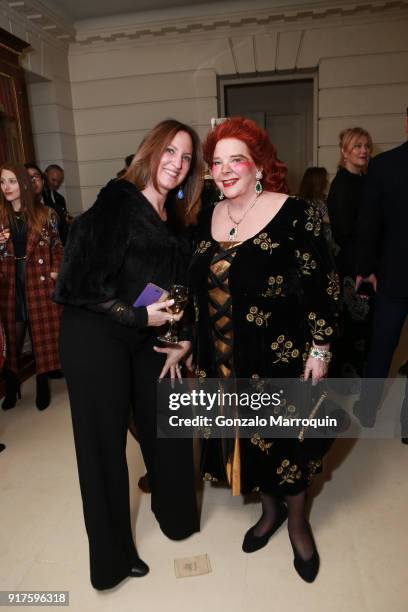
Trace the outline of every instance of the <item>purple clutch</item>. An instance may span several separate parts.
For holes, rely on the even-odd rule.
[[[134,307],[148,306],[154,303],[166,300],[168,296],[168,292],[167,291],[152,283],[148,283],[141,293],[139,295],[133,304]]]

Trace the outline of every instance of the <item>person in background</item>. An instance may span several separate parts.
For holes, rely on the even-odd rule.
[[[131,154],[127,156],[126,156],[124,160],[125,165],[124,168],[117,173],[117,178],[121,178],[125,175],[131,164],[133,160],[135,154]]]
[[[68,211],[65,198],[59,191],[60,187],[64,183],[65,177],[64,169],[60,166],[56,164],[50,164],[45,170],[44,172],[46,180],[45,190],[48,191],[49,196],[55,207],[65,219],[68,225],[72,222],[73,218]]]
[[[157,347],[157,328],[181,317],[165,311],[174,303],[170,300],[146,306],[132,306],[149,282],[168,290],[173,283],[184,284],[191,247],[184,231],[196,218],[202,185],[203,168],[201,144],[195,130],[171,118],[160,123],[147,134],[124,178],[111,180],[100,192],[94,205],[72,223],[55,294],[56,301],[64,305],[60,344],[62,364],[68,386],[85,522],[89,541],[91,584],[97,589],[111,588],[127,577],[144,576],[150,569],[139,556],[134,543],[131,525],[126,441],[131,407],[151,489],[151,506],[163,532],[171,539],[180,540],[200,530],[195,493],[192,440],[158,439],[156,429],[156,403],[157,381],[168,373],[173,377],[180,376],[179,361],[186,357],[191,347],[191,329],[181,330],[179,345]]]
[[[67,220],[65,204],[62,208],[59,201],[52,200],[50,191],[47,185],[46,178],[39,167],[35,164],[30,162],[25,164],[25,167],[28,173],[31,178],[34,197],[37,202],[53,209],[57,217],[58,225],[58,230],[62,245],[65,245],[69,228]]]
[[[329,177],[326,168],[322,167],[308,167],[303,175],[298,195],[302,198],[308,201],[319,210],[323,221],[322,232],[334,253],[336,249],[333,241],[327,207],[327,193],[329,185]]]
[[[340,320],[340,334],[333,349],[334,355],[331,371],[332,377],[349,378],[361,377],[366,356],[370,319],[370,302],[357,294],[355,285],[356,267],[356,254],[358,223],[358,218],[362,205],[365,176],[373,146],[370,134],[360,126],[342,130],[339,136],[340,159],[337,173],[330,186],[327,201],[327,205],[333,238],[339,249],[335,255],[335,261],[340,277],[342,289],[342,308]]]
[[[354,407],[354,412],[359,418],[363,426],[371,427],[375,424],[376,414],[381,400],[384,380],[388,375],[393,355],[398,343],[408,312],[408,277],[407,273],[408,251],[407,229],[408,225],[408,141],[397,147],[376,156],[369,164],[358,233],[356,270],[357,274],[356,282],[359,286],[363,280],[374,288],[375,294],[375,302],[369,350],[360,398]],[[408,444],[408,381],[401,413],[402,441]],[[408,137],[408,107],[405,122],[405,130]]]
[[[203,211],[197,232],[197,247],[190,268],[190,283],[196,310],[196,344],[194,360],[199,378],[250,379],[254,382],[274,378],[311,378],[315,384],[327,373],[339,290],[337,276],[332,267],[327,244],[321,234],[320,212],[305,200],[287,195],[286,166],[278,160],[276,151],[266,132],[249,119],[233,116],[209,133],[204,144],[204,154],[219,192],[221,202]],[[323,446],[312,459],[307,450],[297,438],[269,440],[256,430],[250,439],[239,438],[227,453],[222,446],[223,441],[210,437],[203,441],[202,473],[205,480],[228,480],[234,494],[260,491],[262,514],[258,522],[247,531],[242,545],[244,552],[251,553],[264,547],[288,516],[289,537],[293,548],[295,569],[304,580],[311,582],[317,577],[319,559],[306,513],[306,490],[316,472],[321,471]]]
[[[40,411],[48,407],[51,398],[47,372],[59,368],[58,345],[61,308],[51,300],[62,257],[62,247],[58,232],[56,215],[53,211],[34,199],[29,175],[23,166],[4,164],[0,167],[1,190],[0,203],[0,277],[0,316],[4,325],[7,343],[7,352],[4,370],[6,386],[6,393],[1,407],[5,410],[13,408],[20,393],[18,377],[19,361],[26,333],[30,333],[36,372],[36,406]]]

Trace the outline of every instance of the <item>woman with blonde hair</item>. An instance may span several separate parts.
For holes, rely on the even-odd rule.
[[[71,228],[55,296],[57,301],[65,305],[61,333],[61,358],[69,393],[85,522],[89,541],[91,583],[97,589],[111,588],[127,577],[144,576],[150,569],[139,557],[133,539],[131,524],[126,444],[130,407],[134,407],[134,419],[152,493],[151,506],[162,530],[169,538],[177,540],[186,538],[199,529],[194,482],[192,440],[158,439],[156,433],[156,382],[169,372],[172,378],[179,375],[179,362],[190,352],[191,334],[185,325],[181,332],[179,345],[157,347],[157,328],[181,317],[166,310],[174,303],[170,300],[137,307],[134,302],[150,282],[166,290],[174,283],[184,284],[189,251],[189,242],[183,231],[196,217],[202,185],[203,168],[202,151],[198,135],[191,127],[171,119],[160,123],[148,133],[124,176],[109,182],[100,192],[94,205],[74,221]]]
[[[368,164],[373,147],[372,139],[368,131],[360,127],[344,129],[339,135],[340,160],[337,173],[331,184],[327,200],[327,204],[333,237],[340,250],[336,255],[336,262],[342,283],[343,297],[342,336],[339,340],[333,365],[333,373],[348,378],[361,376],[365,357],[365,339],[367,335],[369,304],[355,292],[356,264],[356,245],[359,213],[362,202],[364,182]]]
[[[46,409],[50,402],[50,392],[47,372],[59,368],[58,344],[61,309],[51,300],[62,257],[62,247],[58,232],[56,215],[53,211],[34,199],[29,175],[24,167],[11,164],[3,164],[0,169],[1,183],[0,214],[1,229],[0,234],[0,314],[4,324],[7,342],[7,355],[5,365],[6,396],[1,407],[5,410],[15,407],[19,390],[19,383],[18,379],[19,361],[27,328],[30,334],[36,370],[36,405],[39,410]]]

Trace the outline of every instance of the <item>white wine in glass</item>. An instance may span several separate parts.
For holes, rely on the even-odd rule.
[[[174,284],[170,287],[168,299],[174,299],[174,304],[166,309],[172,314],[178,314],[183,311],[188,301],[188,289],[185,285]],[[177,331],[177,323],[174,321],[170,321],[168,331],[163,335],[158,337],[158,339],[165,343],[174,344],[178,344],[179,342]]]

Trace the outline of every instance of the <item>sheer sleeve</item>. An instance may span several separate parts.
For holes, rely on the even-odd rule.
[[[95,312],[103,314],[109,317],[113,320],[125,326],[142,328],[147,326],[148,316],[146,307],[133,307],[117,299],[115,299],[95,304],[87,304],[86,308]]]

